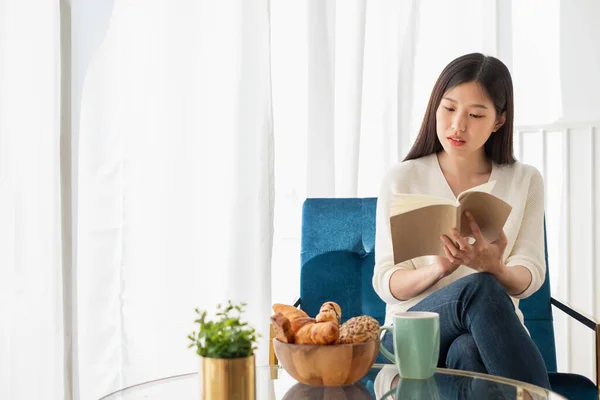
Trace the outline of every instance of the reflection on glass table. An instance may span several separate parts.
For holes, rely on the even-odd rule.
[[[375,398],[379,400],[404,399],[503,399],[529,399],[533,400],[542,399],[561,399],[564,397],[539,387],[516,381],[484,374],[445,369],[438,369],[435,375],[431,378],[426,380],[402,379],[398,374],[396,367],[392,365],[387,365],[382,367],[376,376],[374,386]]]
[[[256,367],[256,400],[322,399],[385,400],[398,399],[481,399],[558,400],[564,397],[539,387],[516,381],[488,375],[439,368],[434,376],[428,380],[405,380],[400,378],[394,365],[381,365],[375,364],[364,378],[352,385],[341,387],[322,387],[308,386],[297,382],[278,366]],[[190,373],[156,380],[132,386],[101,398],[106,400],[163,399],[199,399],[201,383],[197,373]]]

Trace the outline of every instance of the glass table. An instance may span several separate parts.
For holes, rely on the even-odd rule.
[[[556,400],[565,398],[557,394],[539,387],[513,380],[482,374],[439,368],[434,376],[427,380],[408,380],[399,378],[395,365],[383,365],[375,364],[364,378],[352,385],[341,387],[322,387],[308,386],[297,382],[279,366],[256,367],[256,400],[323,399],[381,400],[402,399],[511,399]],[[129,387],[105,396],[100,400],[169,399],[189,399],[198,400],[200,396],[200,382],[197,372],[150,381]]]

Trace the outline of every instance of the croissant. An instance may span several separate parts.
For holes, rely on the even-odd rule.
[[[281,312],[271,316],[271,323],[276,333],[276,338],[280,341],[286,343],[294,343],[294,337],[290,322]]]
[[[319,313],[316,317],[316,322],[323,322],[330,321],[334,322],[339,325],[341,317],[341,309],[339,305],[334,302],[330,301],[323,304],[320,309]]]
[[[311,327],[311,331],[310,334],[311,340],[314,344],[325,345],[331,344],[336,342],[339,336],[339,326],[335,323],[330,321],[328,322],[317,323]]]
[[[294,331],[294,342],[298,344],[312,344],[325,345],[335,343],[339,336],[339,326],[334,322],[329,321],[318,323],[312,318],[300,318],[293,322],[292,331],[294,327],[298,327],[298,331]]]
[[[277,303],[275,303],[272,308],[275,314],[280,313],[287,318],[290,322],[297,318],[308,317],[307,313],[293,306]]]
[[[308,324],[312,324],[316,323],[316,322],[314,318],[306,317],[301,317],[295,319],[291,321],[290,322],[291,331],[292,331],[294,335],[305,325]]]

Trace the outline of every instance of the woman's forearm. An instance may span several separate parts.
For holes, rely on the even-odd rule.
[[[517,295],[523,293],[529,286],[531,284],[532,278],[531,272],[525,266],[516,265],[518,266],[507,267],[505,266],[496,273],[494,275],[498,281],[505,289],[509,295]]]
[[[415,270],[405,270],[403,269],[395,271],[390,278],[390,291],[395,298],[402,301],[407,300],[419,295],[432,286],[445,276],[437,264],[432,264]]]

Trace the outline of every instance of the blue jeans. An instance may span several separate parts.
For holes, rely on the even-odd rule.
[[[504,289],[492,275],[487,273],[475,273],[460,279],[428,296],[409,310],[438,312],[440,316],[440,353],[438,367],[444,367],[486,373],[530,383],[544,388],[551,389],[544,361],[539,350],[519,320],[515,311],[514,304]],[[390,333],[386,332],[382,340],[383,345],[393,353],[393,341]]]

